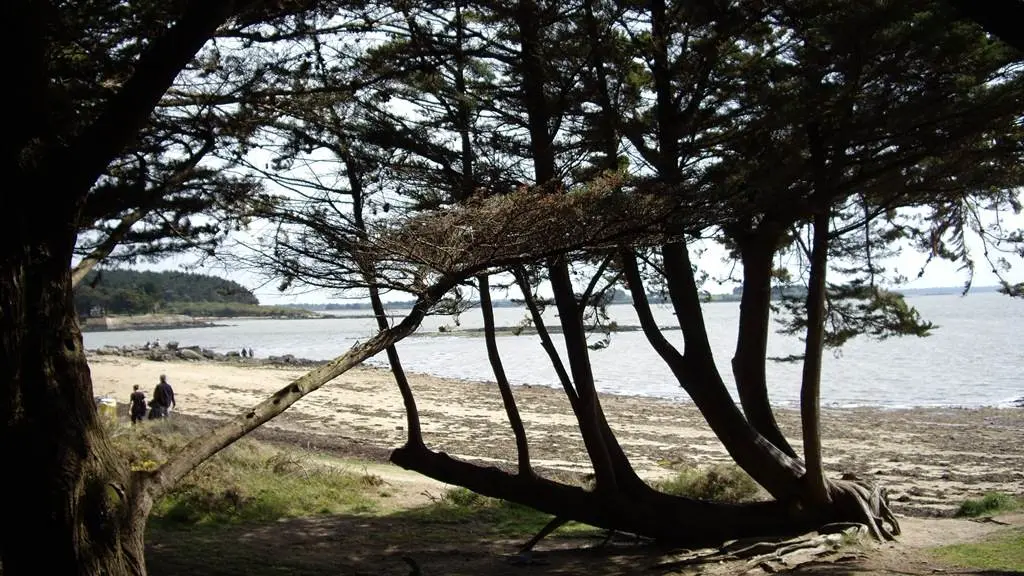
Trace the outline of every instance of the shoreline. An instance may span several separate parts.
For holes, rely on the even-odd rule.
[[[128,357],[165,362],[179,361],[221,363],[251,368],[300,368],[313,369],[331,361],[300,358],[290,354],[254,358],[242,357],[236,350],[222,353],[196,346],[181,346],[176,342],[169,342],[163,346],[151,348],[139,346],[106,346],[85,351],[89,357],[103,356]],[[821,410],[856,410],[860,409],[892,411],[921,409],[934,410],[975,410],[979,409],[1012,410],[1024,408],[1024,396],[1016,398],[1010,398],[993,405],[968,406],[960,404],[941,404],[910,406],[822,403]],[[693,407],[692,401],[653,395],[599,391],[602,396],[610,396],[663,401]],[[466,377],[449,377],[407,371],[410,376],[421,376],[471,384],[493,385],[493,382]],[[513,389],[524,387],[537,387],[560,391],[562,387],[555,385],[512,383]],[[360,367],[382,370],[390,374],[390,370],[386,364],[364,362]],[[773,404],[775,410],[791,410],[798,413],[800,406]]]
[[[850,472],[885,484],[899,513],[948,517],[964,499],[992,491],[1024,494],[1024,410],[996,408],[823,408],[821,428],[826,470],[835,476]],[[160,374],[166,374],[176,393],[179,413],[206,419],[234,418],[306,372],[306,367],[207,361],[158,361],[122,356],[89,356],[95,392],[125,402],[133,384],[140,384],[148,397]],[[353,444],[377,451],[399,447],[405,440],[405,413],[389,369],[364,365],[353,369],[302,400],[261,428],[302,444]],[[601,401],[611,426],[638,473],[649,480],[667,477],[682,468],[732,462],[694,405],[664,398],[602,394]],[[430,447],[458,457],[492,464],[515,465],[515,444],[496,385],[410,373],[408,377],[418,405],[424,439]],[[538,468],[571,474],[590,473],[589,461],[564,392],[554,387],[521,385],[513,389],[531,445],[532,462]],[[797,449],[801,445],[799,410],[781,407],[775,411],[782,430]]]

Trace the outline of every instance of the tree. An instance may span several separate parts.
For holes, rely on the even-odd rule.
[[[151,254],[150,240],[191,231],[216,240],[224,229],[207,221],[186,224],[184,217],[222,207],[245,196],[262,215],[279,213],[278,199],[256,196],[251,180],[224,179],[203,163],[216,148],[236,147],[218,157],[239,162],[257,125],[273,124],[261,106],[294,95],[288,83],[307,61],[292,43],[317,42],[315,31],[363,34],[374,25],[337,23],[336,16],[364,4],[322,1],[265,4],[250,0],[137,5],[114,0],[74,4],[17,0],[4,5],[20,54],[11,62],[15,120],[5,133],[2,160],[10,192],[4,195],[0,277],[2,376],[0,450],[20,467],[0,484],[11,497],[0,542],[4,573],[144,574],[142,539],[146,517],[155,499],[201,462],[346,370],[402,339],[458,284],[501,270],[513,270],[526,285],[529,265],[544,271],[553,288],[569,356],[561,375],[598,477],[593,493],[521,472],[517,476],[471,465],[411,444],[394,452],[393,461],[483,493],[518,501],[560,516],[679,542],[785,531],[837,518],[867,519],[885,510],[877,494],[819,477],[808,486],[802,463],[750,424],[732,402],[710,355],[686,239],[708,230],[763,219],[766,205],[795,201],[796,211],[781,223],[796,228],[815,222],[812,273],[808,357],[820,352],[822,297],[829,245],[824,223],[836,213],[849,220],[844,200],[860,195],[870,214],[885,215],[885,195],[831,180],[792,179],[760,196],[718,184],[731,158],[745,180],[764,184],[764,165],[741,163],[742,135],[775,135],[763,112],[773,109],[744,91],[743,45],[775,47],[754,57],[753,73],[792,68],[779,54],[790,44],[762,28],[741,32],[747,13],[734,14],[713,2],[678,11],[656,1],[650,6],[580,3],[472,4],[476,26],[455,26],[488,48],[481,54],[502,67],[491,94],[493,166],[519,166],[516,180],[534,182],[533,190],[507,186],[492,199],[371,222],[315,210],[292,219],[310,232],[297,252],[278,254],[280,263],[319,264],[322,277],[341,276],[341,287],[393,287],[409,290],[418,300],[408,317],[278,391],[274,396],[194,442],[154,472],[132,472],[115,455],[95,413],[89,374],[73,307],[71,265],[77,244],[88,266],[111,254],[116,240],[131,243],[134,223],[147,222],[124,257]],[[776,502],[730,507],[660,495],[638,479],[599,408],[570,263],[613,254],[643,317],[645,293],[634,254],[647,258],[663,279],[681,320],[686,347],[681,354],[645,319],[647,333],[739,463],[778,498]],[[980,148],[981,157],[1021,151],[1000,120],[1012,113],[1012,91],[999,102],[1000,85],[978,84],[968,70],[965,84],[939,84],[980,104],[964,122],[942,125],[950,142],[941,152],[965,152],[986,133],[998,144]],[[813,177],[833,165],[838,141],[820,142],[830,125],[823,121],[806,125],[790,151]],[[797,2],[768,10],[777,29],[814,33],[807,40],[829,39],[837,21]],[[691,46],[714,80],[712,97],[678,101],[673,90],[690,85],[677,75],[690,70],[677,47]],[[261,86],[197,97],[200,76],[237,72]],[[928,39],[966,41],[965,51],[984,41],[957,28],[944,37],[942,11],[926,3]],[[899,205],[945,207],[972,188],[916,192]],[[941,116],[910,125],[899,146],[932,150],[938,140],[923,127],[945,119]],[[881,39],[896,42],[880,64],[899,64],[890,55],[923,39],[880,20]],[[638,170],[605,171],[629,139],[631,160],[648,155],[655,180]],[[905,171],[924,170],[934,182],[952,163],[938,162],[936,170],[911,154],[888,175],[916,182]],[[813,435],[814,366],[807,371],[808,428]],[[694,152],[713,166],[679,163],[681,152]],[[926,50],[912,59],[927,74],[935,63]],[[642,63],[615,77],[607,62]],[[575,168],[589,162],[604,175],[583,177]],[[587,71],[590,92],[584,97],[574,81]],[[241,56],[267,46],[266,60]],[[821,54],[842,54],[842,48],[822,43]],[[893,7],[885,19],[916,16]],[[225,113],[250,122],[221,125]],[[445,118],[456,134],[469,124]],[[689,111],[703,123],[678,124]],[[195,57],[214,36],[224,41]],[[987,64],[1004,54],[981,50]],[[694,32],[681,45],[676,28]],[[362,84],[349,79],[343,89],[353,93]],[[735,107],[752,110],[750,118],[729,112]],[[37,543],[47,542],[48,554],[34,553]],[[471,164],[456,157],[464,178]],[[767,100],[786,95],[773,87]],[[1001,174],[1003,163],[984,164]],[[472,93],[455,90],[456,101]],[[485,181],[511,183],[508,176]]]
[[[461,462],[412,443],[393,452],[393,461],[441,480],[538,508],[556,515],[684,543],[793,530],[836,520],[864,521],[880,539],[899,532],[879,487],[824,477],[817,425],[817,391],[823,347],[865,330],[879,336],[928,330],[898,298],[859,276],[882,277],[870,254],[881,242],[920,236],[906,222],[902,209],[952,205],[965,196],[998,209],[1013,208],[1012,189],[1020,184],[1016,56],[955,19],[943,5],[925,3],[895,7],[871,3],[848,7],[792,2],[729,12],[712,2],[681,8],[660,3],[620,10],[596,3],[553,5],[523,2],[512,7],[476,4],[477,19],[503,23],[500,46],[490,51],[509,87],[497,93],[505,123],[523,128],[503,151],[506,158],[522,155],[542,200],[557,205],[574,194],[568,159],[553,143],[572,142],[583,131],[562,135],[570,113],[559,107],[565,93],[559,76],[580,53],[588,91],[565,98],[587,98],[586,131],[573,152],[599,170],[616,171],[623,148],[638,165],[657,173],[655,181],[635,167],[635,179],[606,180],[613,193],[665,200],[698,217],[663,221],[658,249],[635,236],[602,246],[617,255],[609,265],[625,277],[647,337],[691,396],[734,459],[775,497],[777,502],[735,508],[660,495],[638,479],[602,414],[589,369],[588,349],[579,311],[589,289],[576,291],[567,263],[602,252],[556,254],[538,261],[552,287],[568,354],[567,367],[553,354],[595,470],[596,490],[589,492],[523,473],[514,475]],[[763,376],[775,257],[787,250],[799,250],[811,264],[800,327],[807,332],[803,386],[803,459],[775,426]],[[700,237],[720,238],[736,249],[745,264],[743,316],[734,368],[744,412],[732,402],[710,350],[689,243]],[[442,211],[410,219],[403,238],[414,238],[413,230],[432,239],[434,255],[406,252],[420,266],[450,272],[468,257],[459,238],[441,233],[452,228],[451,212]],[[644,288],[651,277],[661,277],[680,322],[686,348],[678,351],[653,322]],[[493,197],[458,220],[478,235],[491,220],[524,222],[510,211],[523,204]],[[604,62],[643,62],[613,77]],[[854,279],[831,285],[825,279],[830,268]],[[556,37],[566,58],[545,53]],[[855,315],[845,302],[870,299]],[[577,53],[572,43],[585,36],[591,43]],[[491,271],[507,269],[501,260],[490,260]],[[936,216],[926,222],[946,230]],[[951,55],[972,54],[961,64]],[[858,265],[839,268],[841,259]]]
[[[3,391],[0,395],[0,450],[18,466],[17,473],[5,474],[1,485],[5,493],[15,495],[5,515],[0,551],[4,573],[145,574],[142,541],[146,515],[162,488],[153,475],[133,473],[116,456],[97,418],[88,370],[72,300],[72,258],[80,230],[104,226],[115,217],[128,226],[156,210],[166,215],[169,231],[182,231],[183,223],[176,215],[196,209],[189,197],[176,196],[184,187],[183,175],[192,180],[207,135],[169,126],[153,113],[163,95],[204,44],[232,17],[239,26],[272,20],[277,14],[254,2],[190,2],[130,5],[117,1],[76,4],[18,1],[5,4],[4,16],[15,25],[13,41],[20,51],[11,71],[11,81],[19,86],[14,100],[15,122],[5,133],[2,160],[9,182],[3,201],[2,260],[0,282],[0,347],[3,351]],[[92,260],[78,272],[109,254],[113,244],[104,240],[85,241]],[[173,147],[188,155],[182,160],[167,159]],[[126,236],[126,226],[115,225],[110,236]],[[47,555],[33,552],[39,542],[47,542]]]

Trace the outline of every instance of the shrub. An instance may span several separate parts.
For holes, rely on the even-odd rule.
[[[705,469],[689,469],[681,471],[674,477],[655,483],[655,488],[665,493],[697,499],[724,502],[743,502],[756,500],[760,492],[760,486],[737,465],[716,464]]]

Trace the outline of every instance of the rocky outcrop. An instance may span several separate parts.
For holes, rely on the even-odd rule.
[[[176,342],[171,341],[162,346],[157,345],[135,346],[105,346],[87,352],[100,356],[117,356],[138,358],[154,361],[174,361],[178,360],[193,361],[210,361],[229,362],[248,365],[282,365],[302,367],[311,367],[321,365],[322,361],[299,358],[290,354],[265,358],[251,358],[241,356],[240,352],[233,350],[222,354],[207,348],[202,348],[198,346],[181,346]]]
[[[198,320],[190,316],[184,315],[160,314],[150,314],[146,315],[126,316],[111,316],[86,319],[82,324],[82,331],[115,331],[138,330],[169,329],[205,327],[217,326],[214,323]]]

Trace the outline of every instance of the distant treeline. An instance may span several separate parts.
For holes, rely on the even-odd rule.
[[[93,316],[111,314],[184,313],[202,310],[224,310],[246,308],[238,305],[256,306],[260,303],[250,290],[235,282],[213,276],[170,271],[164,272],[121,270],[102,270],[89,273],[76,288],[74,298],[77,311],[81,316]]]

